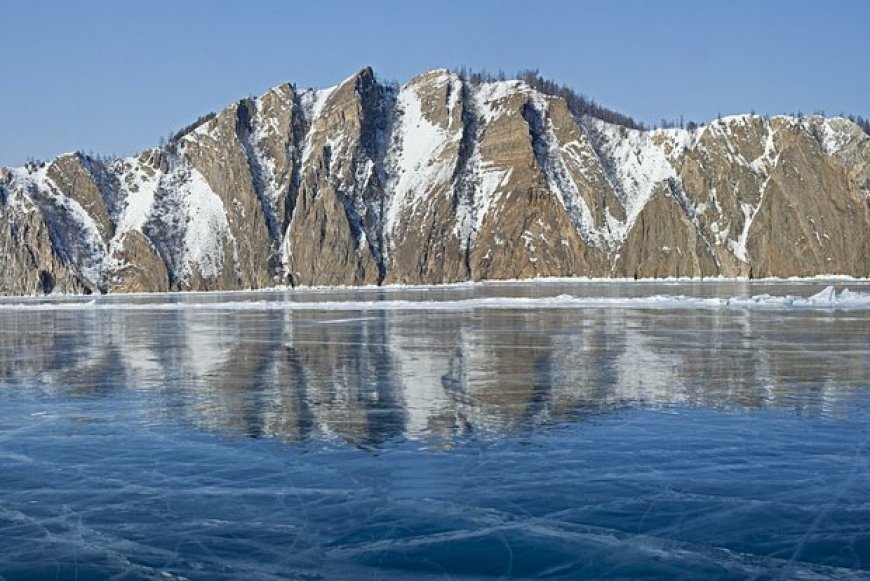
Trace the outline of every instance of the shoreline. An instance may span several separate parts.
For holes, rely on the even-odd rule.
[[[89,294],[72,294],[62,293],[19,295],[0,295],[0,302],[17,299],[32,299],[43,300],[76,298],[137,297],[147,297],[173,295],[191,296],[221,294],[246,294],[277,292],[319,292],[374,291],[433,290],[540,284],[629,284],[627,285],[682,284],[743,283],[758,284],[790,283],[803,284],[826,282],[852,282],[860,284],[870,284],[870,277],[854,277],[850,275],[826,274],[809,276],[752,278],[746,277],[704,277],[629,278],[619,277],[610,278],[598,277],[548,277],[521,279],[500,279],[429,284],[407,284],[399,283],[380,285],[355,285],[301,286],[280,285],[250,289],[180,290],[137,292],[113,292]]]

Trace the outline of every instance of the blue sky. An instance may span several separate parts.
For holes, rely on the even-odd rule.
[[[3,0],[0,12],[0,57],[4,66],[0,91],[0,165],[19,165],[29,157],[44,158],[75,149],[131,155],[204,113],[288,80],[302,87],[331,85],[370,64],[381,79],[404,81],[429,68],[466,66],[493,71],[533,68],[615,109],[649,123],[682,115],[699,121],[723,114],[753,111],[764,113],[822,110],[870,115],[870,1],[744,0],[529,1],[320,1],[312,2],[200,0],[96,1]]]

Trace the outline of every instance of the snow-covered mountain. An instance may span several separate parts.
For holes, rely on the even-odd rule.
[[[108,163],[79,154],[66,154],[50,162],[0,170],[0,293],[15,294],[260,288],[280,284],[335,285],[410,283],[558,276],[600,277],[870,275],[870,137],[847,118],[738,116],[723,118],[696,129],[636,130],[572,114],[564,99],[542,93],[519,81],[469,83],[445,69],[424,73],[400,88],[381,84],[368,67],[332,89],[299,91],[285,83],[256,98],[240,100],[161,147]]]

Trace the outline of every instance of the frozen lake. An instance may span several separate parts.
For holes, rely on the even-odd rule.
[[[776,283],[723,282],[605,283],[551,282],[424,288],[267,292],[0,300],[0,578],[282,578],[427,579],[504,577],[587,578],[869,578],[870,566],[870,282],[791,281]]]

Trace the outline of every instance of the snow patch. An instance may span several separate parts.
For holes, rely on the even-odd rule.
[[[489,162],[483,160],[480,149],[481,139],[487,125],[505,112],[500,101],[516,90],[529,90],[527,84],[516,81],[484,83],[477,87],[468,87],[470,92],[469,106],[474,117],[475,133],[473,137],[473,148],[466,165],[467,175],[462,176],[462,182],[455,186],[462,194],[457,205],[457,217],[453,231],[460,239],[460,250],[465,251],[476,240],[482,228],[483,221],[501,195],[501,190],[509,183],[513,171],[512,167],[500,168]]]
[[[821,145],[824,152],[828,155],[834,155],[850,142],[853,136],[849,130],[853,124],[848,120],[841,118],[835,118],[831,119],[822,119],[820,124],[821,136]]]
[[[626,219],[623,223],[613,219],[611,226],[615,240],[624,240],[638,216],[652,196],[657,186],[669,180],[680,181],[674,163],[689,147],[695,144],[698,137],[692,132],[680,129],[641,131],[610,124],[587,116],[583,120],[583,124],[595,148],[601,156],[605,172],[626,213]]]
[[[162,173],[157,169],[142,165],[138,158],[125,158],[116,162],[113,169],[120,185],[120,194],[126,203],[121,212],[113,241],[128,232],[136,230],[141,232],[149,217],[154,204],[155,197]]]
[[[755,207],[746,203],[741,203],[740,206],[744,217],[743,228],[737,240],[727,240],[728,247],[737,258],[744,263],[749,262],[749,258],[747,250],[747,244],[749,232],[754,218],[759,206]]]
[[[389,200],[386,212],[384,231],[388,237],[392,235],[400,216],[418,206],[435,187],[449,184],[452,174],[454,160],[450,157],[442,159],[442,155],[447,147],[458,146],[462,136],[461,128],[445,129],[433,123],[423,111],[420,90],[450,84],[448,109],[458,106],[461,95],[460,81],[453,75],[444,74],[432,79],[427,79],[422,86],[413,81],[400,90],[397,100],[398,121],[397,136],[394,147],[387,156],[393,175],[387,187]]]
[[[726,244],[737,259],[745,263],[749,262],[751,258],[748,254],[747,247],[749,231],[762,205],[767,187],[771,178],[771,173],[778,163],[780,156],[776,149],[775,135],[776,131],[771,127],[769,123],[765,123],[766,134],[764,151],[759,157],[751,162],[749,166],[762,180],[758,190],[759,197],[756,205],[740,203],[741,210],[744,216],[743,227],[736,241],[726,238]]]
[[[484,124],[490,123],[505,113],[503,101],[507,98],[518,93],[530,93],[531,89],[527,84],[521,81],[495,81],[480,84],[474,91],[474,99],[476,106],[477,113]]]
[[[59,251],[68,257],[81,273],[96,287],[102,283],[106,246],[95,221],[79,202],[64,195],[47,174],[51,164],[43,164],[35,167],[14,168],[10,170],[12,186],[18,188],[34,203],[41,208],[53,232],[53,241],[60,246]],[[75,154],[64,154],[57,159],[67,156]]]
[[[222,244],[226,237],[231,237],[224,204],[218,195],[214,193],[200,172],[190,166],[188,180],[181,190],[184,202],[183,209],[188,217],[188,225],[184,239],[184,253],[188,263],[197,265],[204,277],[216,277],[221,273],[225,259]]]
[[[559,144],[549,113],[550,99],[535,91],[530,94],[529,103],[534,110],[533,117],[528,121],[533,125],[541,125],[533,128],[540,136],[542,142],[533,142],[536,157],[540,162],[549,188],[555,195],[570,217],[575,228],[584,240],[598,243],[609,238],[609,229],[601,230],[597,229],[590,209],[583,198],[565,162],[565,157],[578,157],[572,149],[579,145],[575,140],[563,147]],[[584,167],[582,161],[578,167]]]
[[[310,123],[320,115],[330,95],[340,86],[338,85],[319,90],[313,89],[309,89],[303,92],[300,98],[301,106],[304,118]]]
[[[231,233],[224,204],[219,196],[213,192],[201,173],[183,160],[176,160],[170,172],[161,179],[158,195],[162,195],[153,212],[154,223],[148,237],[156,236],[162,245],[173,276],[182,281],[188,281],[195,268],[206,278],[220,276],[227,258],[224,253],[225,244],[230,241],[234,246],[235,240]]]
[[[275,160],[265,154],[264,145],[269,138],[274,138],[281,135],[285,132],[279,127],[275,118],[267,116],[264,110],[264,104],[262,98],[255,101],[255,109],[256,113],[253,120],[253,132],[251,136],[250,152],[254,158],[254,165],[260,176],[255,176],[263,187],[263,193],[270,204],[270,209],[274,215],[276,202],[282,193],[277,186]]]

